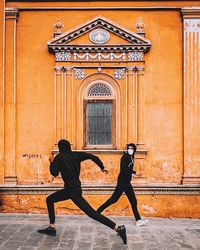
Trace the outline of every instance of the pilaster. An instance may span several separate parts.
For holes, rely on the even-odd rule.
[[[4,125],[5,137],[5,174],[4,178],[5,184],[17,184],[16,167],[16,25],[18,17],[18,9],[14,8],[7,8],[5,12],[6,21],[5,28],[5,42],[6,40],[5,47],[5,121]]]
[[[4,91],[5,77],[4,73],[5,59],[5,1],[3,0],[1,1],[0,2],[0,167],[1,165],[0,174],[0,183],[3,183],[4,181]]]
[[[64,70],[64,80],[66,88],[65,89],[65,94],[67,102],[66,104],[66,108],[65,125],[66,123],[65,130],[65,135],[67,139],[71,142],[72,140],[72,125],[73,127],[72,118],[72,112],[73,114],[72,107],[73,106],[72,99],[73,94],[72,83],[72,68],[68,67],[65,67]]]
[[[184,112],[184,163],[183,184],[192,184],[190,183],[199,184],[200,182],[200,125],[200,83],[200,44],[200,8],[183,8],[181,12],[183,17],[183,23],[184,63],[184,98],[183,102]]]
[[[63,138],[63,124],[64,120],[63,117],[64,113],[63,106],[63,96],[64,98],[63,91],[63,68],[64,67],[56,66],[54,68],[54,130],[55,140],[55,144],[61,139]]]
[[[144,145],[144,116],[145,118],[144,109],[144,101],[145,103],[144,96],[145,91],[144,80],[144,66],[140,66],[138,67],[137,68],[137,90],[137,96],[138,94],[137,101],[138,105],[137,112],[137,142],[139,146],[142,145]]]
[[[137,141],[137,111],[136,113],[137,108],[137,104],[136,95],[137,97],[136,88],[136,72],[135,67],[128,67],[127,70],[128,70],[127,77],[127,84],[128,88],[127,99],[128,100],[127,103],[128,108],[127,115],[127,130],[128,132],[127,141],[128,139],[127,143],[133,142],[136,143]]]

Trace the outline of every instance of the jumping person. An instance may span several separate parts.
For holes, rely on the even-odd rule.
[[[120,172],[118,178],[117,185],[111,197],[102,205],[97,209],[97,212],[101,213],[102,211],[112,204],[116,203],[121,196],[124,191],[126,195],[127,196],[132,208],[133,213],[135,217],[136,222],[136,226],[142,226],[148,222],[148,220],[146,219],[141,219],[140,215],[137,208],[137,200],[134,191],[132,187],[131,182],[132,175],[141,176],[140,174],[136,174],[136,171],[133,170],[134,164],[134,160],[135,160],[134,156],[137,148],[135,144],[131,143],[127,145],[127,152],[122,156],[120,166]]]
[[[46,200],[50,222],[48,228],[38,230],[38,233],[45,234],[53,237],[56,236],[55,221],[55,216],[54,203],[65,200],[70,199],[83,211],[90,217],[98,221],[116,231],[118,235],[122,238],[124,244],[128,244],[127,243],[126,229],[124,225],[118,226],[112,221],[106,217],[100,214],[92,208],[88,202],[83,198],[82,194],[81,183],[79,178],[80,172],[80,164],[82,161],[90,159],[98,165],[103,173],[108,173],[104,166],[102,162],[98,157],[88,153],[82,152],[72,152],[71,149],[70,142],[63,139],[58,142],[59,154],[57,154],[55,158],[51,155],[49,159],[50,163],[50,173],[56,178],[60,172],[64,183],[64,189],[58,191],[48,196]]]

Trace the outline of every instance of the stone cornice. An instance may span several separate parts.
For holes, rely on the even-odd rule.
[[[187,19],[200,19],[200,7],[191,7],[187,8],[183,8],[182,7],[181,12],[183,19],[189,18]]]
[[[17,8],[5,8],[5,15],[6,19],[16,19],[17,21],[19,14],[19,9]]]
[[[164,185],[159,184],[161,185],[133,185],[134,189],[137,194],[148,195],[200,195],[200,185]],[[0,185],[0,194],[10,195],[23,194],[28,194],[32,195],[37,194],[37,195],[48,194],[56,191],[64,187],[61,185],[8,185]],[[94,185],[96,184],[90,185],[84,185],[83,183],[82,187],[83,193],[93,195],[100,194],[104,195],[105,194],[112,194],[115,188],[115,185],[106,185],[108,184],[102,185]]]
[[[54,38],[49,40],[47,44],[50,52],[55,53],[60,51],[67,52],[96,52],[94,53],[101,52],[122,52],[139,51],[146,52],[150,50],[151,44],[149,40],[138,34],[132,31],[127,29],[116,23],[102,16],[98,16],[66,32],[62,33]],[[92,31],[97,28],[101,28],[107,32],[112,33],[121,38],[125,41],[124,44],[83,44],[79,45],[75,43],[75,44],[72,43],[73,41],[83,35]]]

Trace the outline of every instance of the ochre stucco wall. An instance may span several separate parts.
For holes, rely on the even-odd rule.
[[[145,181],[146,185],[181,184],[184,170],[183,141],[183,41],[183,24],[180,9],[166,10],[162,9],[102,10],[36,10],[31,7],[73,7],[78,6],[89,7],[106,6],[131,7],[143,6],[150,7],[159,5],[172,7],[199,6],[199,1],[170,1],[160,2],[146,1],[119,2],[24,2],[7,2],[6,7],[20,7],[16,27],[16,164],[14,168],[17,178],[17,184],[46,184],[50,178],[48,156],[55,145],[54,128],[54,72],[55,60],[54,55],[49,53],[47,46],[47,42],[52,39],[54,30],[53,26],[59,18],[64,25],[63,33],[100,15],[136,33],[135,22],[141,17],[145,25],[145,36],[152,44],[150,51],[145,53],[144,60],[145,69],[142,83],[144,94],[143,112],[144,122],[144,143],[143,148],[148,151],[143,159],[136,159],[136,169],[142,170],[143,178],[134,178],[132,183],[139,185]],[[199,218],[199,195],[164,195],[138,195],[138,202],[141,213],[146,216],[175,217],[188,217]],[[119,169],[121,153],[97,153],[109,171],[109,175],[104,175],[92,162],[87,161],[82,165],[81,180],[87,185],[100,185],[115,184]],[[1,194],[0,212],[33,212],[46,213],[45,195],[19,195]],[[67,126],[67,139],[71,140],[76,151],[82,149],[82,126],[78,117],[82,109],[77,105],[79,92],[84,81],[74,80],[74,87],[73,98],[69,97],[68,101],[74,108],[74,113],[70,114]],[[120,97],[120,113],[119,139],[117,143],[117,149],[121,150],[125,149],[127,131],[124,122],[126,118],[126,83],[124,79],[118,81]],[[131,215],[131,209],[124,195],[117,204],[113,205],[107,213],[112,215],[116,214]],[[3,133],[4,111],[1,107],[0,112],[0,155],[0,165],[4,166],[4,139],[10,134]],[[81,213],[70,201],[57,204],[57,213]],[[109,195],[86,195],[87,199],[96,209]],[[1,79],[3,79],[3,54],[3,37],[0,35],[0,61]],[[3,2],[0,1],[0,33],[3,34]],[[6,40],[12,42],[13,37],[9,27],[6,31]],[[0,167],[0,184],[4,185],[4,167]],[[88,35],[84,35],[75,42],[80,44],[88,41]],[[112,34],[109,43],[124,41]],[[3,108],[3,84],[0,84],[0,103]],[[13,75],[7,75],[7,83],[13,81]],[[61,178],[57,178],[53,183],[62,184]],[[87,74],[95,74],[94,69],[88,69]],[[8,52],[6,57],[7,65],[11,57]],[[124,64],[115,63],[114,66],[124,66]],[[110,70],[105,70],[104,74],[110,74]],[[30,7],[29,9],[20,9],[23,7]],[[14,156],[10,154],[11,162]],[[68,62],[67,66],[74,66]],[[69,131],[74,130],[73,135]]]
[[[145,102],[144,115],[145,119],[144,130],[144,140],[148,151],[146,163],[147,167],[147,181],[150,183],[159,182],[180,183],[182,171],[182,61],[182,26],[180,14],[176,11],[159,12],[149,11],[142,12],[138,11],[101,11],[101,15],[133,31],[134,31],[134,24],[138,17],[142,17],[145,24],[146,37],[151,41],[152,45],[150,52],[145,55],[145,72],[144,76],[145,92]],[[34,181],[38,174],[42,178],[46,179],[48,170],[48,155],[53,146],[53,128],[54,80],[53,76],[54,56],[49,53],[46,45],[48,40],[52,39],[53,29],[52,25],[60,18],[65,25],[64,32],[99,15],[99,11],[55,11],[53,12],[47,11],[40,12],[34,11],[21,12],[19,15],[17,26],[17,103],[17,170],[18,181],[24,183]],[[25,154],[40,154],[42,158],[36,159],[28,159],[22,156]],[[124,149],[125,143],[120,143],[120,149]],[[121,122],[125,119],[125,114],[121,114]],[[115,168],[118,168],[119,160],[116,160]],[[102,182],[107,182],[106,177]],[[77,136],[81,138],[77,130]],[[66,20],[73,20],[71,23]],[[76,14],[76,19],[72,18]],[[159,136],[156,131],[160,131]],[[122,131],[121,136],[124,136]]]

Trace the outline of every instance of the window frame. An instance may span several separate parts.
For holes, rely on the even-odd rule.
[[[102,98],[95,97],[97,98],[89,98],[84,100],[83,103],[83,118],[84,116],[83,122],[84,120],[83,127],[83,140],[84,148],[87,149],[115,149],[116,147],[116,100],[112,98],[106,97]],[[103,144],[89,145],[87,142],[88,138],[87,127],[87,104],[90,103],[112,103],[112,129],[111,127],[112,135],[111,133],[112,139],[112,144]]]

